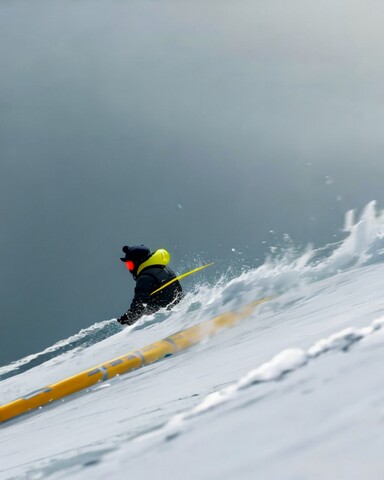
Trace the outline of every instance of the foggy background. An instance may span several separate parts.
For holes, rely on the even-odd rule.
[[[307,0],[194,0],[36,1],[0,0],[0,365],[37,351],[96,322],[119,316],[129,307],[134,284],[119,258],[123,244],[145,243],[152,249],[166,247],[172,254],[172,266],[179,274],[203,261],[216,260],[221,271],[237,260],[253,266],[262,263],[269,248],[288,232],[296,244],[321,246],[341,238],[344,213],[351,208],[360,209],[373,198],[383,207],[384,34],[382,2],[346,0],[319,1]]]

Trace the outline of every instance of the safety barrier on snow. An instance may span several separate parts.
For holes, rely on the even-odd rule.
[[[0,423],[34,409],[82,390],[121,374],[135,370],[142,366],[150,364],[156,361],[184,350],[215,334],[222,329],[236,325],[241,320],[250,315],[257,306],[269,300],[271,296],[251,303],[238,312],[229,312],[176,333],[164,339],[149,345],[139,350],[133,351],[97,366],[35,391],[29,393],[9,403],[0,406]]]

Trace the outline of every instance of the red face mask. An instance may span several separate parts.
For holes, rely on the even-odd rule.
[[[128,262],[125,262],[125,264],[128,270],[131,272],[133,271],[135,267],[134,262],[130,261],[126,261]]]

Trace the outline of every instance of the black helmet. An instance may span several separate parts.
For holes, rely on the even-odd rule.
[[[150,257],[151,253],[148,247],[147,247],[142,244],[140,245],[130,247],[125,245],[122,249],[126,257],[120,259],[124,262],[132,261],[138,266]]]

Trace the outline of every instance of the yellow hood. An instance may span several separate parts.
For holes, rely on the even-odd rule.
[[[168,264],[170,260],[170,255],[168,251],[164,249],[160,249],[158,250],[152,254],[150,258],[142,264],[140,265],[137,271],[137,275],[139,275],[141,271],[145,268],[149,266],[156,265],[160,265],[164,266]]]

